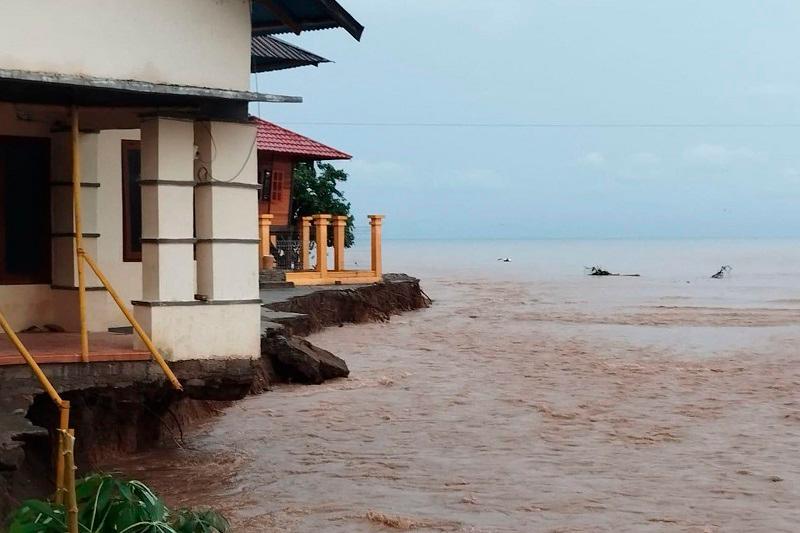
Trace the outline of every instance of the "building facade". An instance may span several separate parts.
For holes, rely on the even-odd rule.
[[[339,13],[339,5],[331,1],[170,0],[118,1],[88,0],[80,2],[9,0],[0,7],[0,310],[17,331],[46,324],[76,332],[81,326],[77,248],[94,260],[167,360],[258,357],[260,333],[257,126],[248,119],[247,106],[254,101],[293,103],[301,98],[251,93],[250,89],[252,35],[341,26],[360,36],[360,25]],[[86,326],[91,333],[126,324],[104,285],[87,267],[85,276]],[[78,168],[80,232],[78,236],[72,174]],[[71,130],[77,120],[78,136]]]

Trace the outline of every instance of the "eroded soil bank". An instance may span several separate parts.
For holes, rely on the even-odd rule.
[[[186,389],[184,395],[171,390],[156,365],[144,362],[49,365],[45,368],[55,386],[72,405],[72,423],[78,435],[79,464],[85,472],[101,465],[112,468],[119,457],[161,446],[181,448],[185,443],[182,437],[201,421],[217,414],[231,402],[268,389],[280,378],[266,359],[259,360],[201,361],[185,361],[171,365]],[[42,393],[27,367],[5,367],[0,370],[3,396],[0,400],[0,524],[10,509],[21,499],[44,496],[52,490],[51,431],[57,421],[57,412],[51,401]],[[296,296],[289,290],[289,300],[269,304],[292,310],[295,328],[290,328],[295,334],[314,331],[329,325],[386,320],[389,316],[403,311],[427,306],[429,302],[420,288],[418,280],[406,276],[388,275],[386,283],[343,289],[312,291]]]

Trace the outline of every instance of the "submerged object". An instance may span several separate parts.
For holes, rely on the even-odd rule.
[[[612,273],[599,266],[593,266],[591,267],[584,267],[587,275],[592,276],[609,276],[632,277],[640,277],[640,274],[628,274]]]
[[[722,279],[726,277],[727,276],[729,276],[732,271],[732,267],[729,265],[723,265],[718,272],[712,275],[711,278],[714,279]]]

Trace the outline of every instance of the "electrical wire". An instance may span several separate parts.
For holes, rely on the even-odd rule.
[[[284,122],[285,125],[300,126],[382,127],[415,128],[519,128],[542,129],[681,129],[748,128],[758,129],[781,128],[800,128],[800,123],[660,123],[656,122],[650,123],[555,123],[474,122],[332,122]]]
[[[255,132],[247,154],[240,168],[231,178],[225,179],[217,178],[212,175],[208,168],[216,160],[217,150],[216,143],[212,132],[207,123],[201,122],[208,132],[211,142],[212,147],[211,154],[211,159],[208,161],[201,159],[198,155],[198,160],[202,164],[197,168],[196,177],[198,182],[206,182],[229,183],[233,182],[242,174],[253,155],[257,140],[257,132]]]

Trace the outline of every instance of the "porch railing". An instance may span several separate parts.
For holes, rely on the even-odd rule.
[[[378,281],[382,278],[382,231],[383,215],[369,215],[370,227],[370,270],[349,270],[345,268],[345,233],[348,216],[324,214],[302,217],[298,225],[299,241],[291,241],[282,248],[271,244],[270,230],[272,215],[263,213],[260,217],[260,265],[263,270],[276,267],[287,271],[286,280],[303,285],[317,284],[366,283]],[[333,269],[329,268],[328,247],[328,234],[329,228],[333,233]],[[316,263],[311,265],[311,229],[313,224],[314,229],[316,256]],[[275,250],[278,256],[270,255],[271,249]]]

